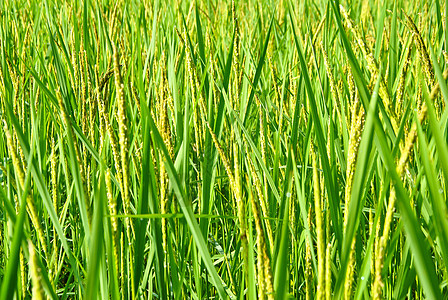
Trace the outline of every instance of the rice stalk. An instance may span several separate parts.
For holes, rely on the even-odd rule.
[[[131,215],[131,201],[129,192],[131,188],[129,181],[129,163],[127,127],[127,118],[125,97],[124,90],[124,85],[120,69],[120,56],[119,51],[113,43],[113,55],[114,71],[116,94],[118,111],[117,112],[118,126],[119,136],[120,156],[122,176],[122,184],[121,188],[124,206],[124,211],[127,216],[125,220],[126,233],[129,246],[129,255],[130,259],[128,260],[131,277],[130,279],[131,283],[131,292],[130,296],[133,297],[136,295],[133,267],[133,245],[132,241],[135,234],[132,219],[128,217]]]
[[[272,286],[272,278],[270,264],[270,260],[267,254],[267,247],[265,239],[265,234],[263,228],[263,224],[261,218],[261,213],[259,204],[262,200],[263,196],[262,194],[260,180],[256,172],[251,160],[248,160],[248,164],[252,179],[256,188],[256,193],[257,197],[255,197],[255,193],[250,197],[253,216],[257,234],[256,242],[257,244],[257,251],[258,255],[257,260],[257,269],[259,292],[259,299],[264,299],[266,295],[267,291],[267,286]],[[269,299],[273,299],[273,293],[267,295]],[[249,155],[248,149],[246,148],[247,155]]]
[[[261,154],[263,162],[267,164],[266,155],[265,129],[263,114],[262,105],[257,95],[256,94],[255,98],[258,108],[259,116],[260,136],[259,134],[260,140]],[[263,216],[265,218],[269,218],[269,204],[266,200],[265,196],[259,198]],[[270,248],[273,247],[274,243],[272,229],[270,221],[266,219],[266,224],[265,222]],[[263,185],[257,186],[257,180],[256,183],[256,189],[260,189],[259,196],[266,195],[267,193],[266,188],[267,190],[267,180],[265,174],[263,174]],[[262,186],[266,187],[263,190]],[[271,248],[271,254],[273,249]]]
[[[346,229],[350,204],[350,200],[352,196],[352,187],[354,179],[355,170],[361,138],[364,125],[364,111],[360,104],[358,94],[355,94],[355,100],[351,107],[352,112],[350,134],[347,157],[346,181],[345,196],[344,225],[344,232]],[[355,239],[353,239],[349,256],[349,262],[347,268],[344,290],[344,295],[345,299],[352,299],[352,286],[354,278],[355,266],[354,267],[355,253]]]
[[[384,221],[383,230],[381,237],[378,235],[377,245],[377,249],[375,249],[375,277],[372,290],[373,299],[382,299],[382,290],[384,286],[384,283],[382,275],[384,258],[385,257],[387,245],[391,231],[391,226],[393,219],[393,215],[395,211],[395,205],[397,198],[395,187],[391,187],[391,191],[389,196],[385,219]],[[413,122],[410,130],[405,139],[405,143],[396,167],[397,174],[401,177],[403,177],[407,166],[411,158],[417,136],[417,124]],[[417,110],[418,122],[422,123],[426,116],[426,105],[424,104]],[[437,97],[438,85],[435,85],[431,91],[430,95],[430,99],[433,100]]]
[[[374,78],[381,76],[380,83],[379,91],[379,95],[382,99],[386,108],[386,112],[388,113],[390,120],[395,132],[399,131],[398,130],[399,126],[393,105],[393,103],[391,99],[387,88],[383,78],[379,70],[378,63],[367,45],[365,40],[361,36],[358,29],[353,25],[353,23],[344,7],[340,4],[340,9],[346,23],[346,25],[351,31],[354,36],[358,46],[361,51],[367,62],[367,66],[371,74],[372,83]]]
[[[432,65],[429,54],[428,55],[427,49],[419,30],[412,19],[404,12],[403,13],[406,20],[405,24],[409,29],[412,33],[413,39],[417,47],[422,65],[428,82],[429,89],[432,89],[435,81],[434,71]]]
[[[331,243],[328,243],[326,247],[325,258],[325,299],[328,300],[332,299],[331,284],[332,280],[331,265],[331,255],[332,247]]]
[[[112,155],[116,172],[116,176],[121,188],[123,175],[122,172],[122,168],[120,156],[120,149],[117,140],[116,135],[108,115],[108,108],[106,103],[107,95],[107,91],[106,87],[108,83],[108,79],[113,75],[113,70],[103,75],[103,76],[97,91],[97,98],[100,116],[104,123],[107,134],[111,145]],[[104,135],[102,138],[103,142],[105,138]]]
[[[309,242],[309,239],[306,239],[305,244],[305,280],[306,296],[306,300],[309,300],[314,299],[313,296],[313,275],[311,261],[311,246]],[[309,228],[312,228],[311,223],[311,207],[310,207],[308,212],[308,216]]]
[[[13,138],[5,120],[4,123],[4,132],[6,136],[7,140],[7,145],[11,156],[14,169],[18,183],[16,184],[23,190],[25,187],[25,167],[22,163],[17,154],[16,148],[13,141]],[[32,195],[28,195],[26,199],[27,203],[27,210],[33,225],[36,228],[37,236],[45,255],[47,254],[47,244],[46,244],[44,231],[40,222],[37,210]]]
[[[56,152],[56,147],[54,138],[52,138],[51,143],[51,163],[50,161],[52,192],[53,205],[57,216],[59,213],[59,202],[58,185],[57,174],[58,170],[57,168],[58,162],[58,158]],[[56,239],[57,235],[55,227],[53,225],[53,253],[52,264],[53,268],[50,268],[51,276],[57,274],[58,266],[58,256],[57,258],[58,250],[58,243]]]
[[[328,77],[330,86],[330,91],[333,98],[334,103],[336,104],[335,107],[338,116],[339,122],[339,127],[342,128],[342,123],[341,125],[342,120],[341,105],[339,97],[339,92],[333,73],[332,69],[329,62],[328,56],[322,44],[320,48],[321,49],[323,58],[324,59],[324,63]]]
[[[118,276],[120,274],[119,263],[120,265],[119,247],[120,246],[119,241],[119,234],[118,221],[116,217],[117,213],[117,203],[115,197],[113,196],[113,192],[111,178],[111,173],[109,169],[106,170],[105,179],[109,212],[111,216],[112,234],[112,241],[113,253],[114,257],[113,259],[115,271]]]
[[[326,252],[325,247],[325,234],[323,226],[322,202],[320,188],[320,177],[318,171],[318,164],[315,151],[312,145],[310,151],[312,160],[313,174],[313,181],[314,205],[316,224],[317,248],[318,263],[317,272],[317,284],[316,299],[323,299],[325,295],[325,256]]]
[[[396,94],[396,99],[395,111],[397,115],[398,116],[401,112],[403,108],[404,93],[405,83],[406,78],[409,68],[411,61],[412,47],[412,43],[410,46],[406,48],[405,53],[403,56],[405,60],[404,63],[401,75],[399,79],[399,81]]]
[[[162,136],[164,142],[167,147],[171,157],[173,152],[171,141],[171,135],[168,116],[168,103],[167,99],[168,90],[168,86],[166,74],[166,68],[165,55],[166,54],[162,53],[161,64],[161,72],[162,70],[161,78],[160,91],[158,101],[158,129]],[[164,164],[161,164],[159,173],[160,183],[160,193],[161,213],[165,214],[169,213],[168,206],[168,175],[165,169]],[[167,222],[166,218],[162,218],[162,242],[165,253],[167,250]],[[160,153],[160,160],[163,160],[163,155],[164,154]]]
[[[74,146],[77,163],[79,167],[79,171],[83,188],[84,197],[85,201],[89,226],[91,225],[92,217],[92,212],[89,199],[86,195],[86,183],[85,174],[83,170],[84,169],[82,163],[78,145],[75,137],[73,131],[70,119],[69,118],[63,101],[62,96],[58,90],[56,96],[61,114],[62,120],[65,126],[68,133],[71,137]]]

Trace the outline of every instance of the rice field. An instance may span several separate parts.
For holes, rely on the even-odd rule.
[[[446,299],[448,294],[448,123],[448,41],[446,1],[324,1],[230,1],[216,0],[186,1],[101,1],[5,0],[0,5],[0,300],[28,299]]]

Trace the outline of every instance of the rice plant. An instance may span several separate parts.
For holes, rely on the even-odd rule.
[[[186,1],[66,1],[0,0],[0,185],[0,299],[433,299],[444,299],[448,293],[448,131],[448,85],[448,6],[446,1],[288,1],[230,1],[216,0]]]

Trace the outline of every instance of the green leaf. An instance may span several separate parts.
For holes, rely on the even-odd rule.
[[[341,222],[341,216],[340,211],[339,198],[337,194],[334,180],[329,163],[326,145],[325,135],[322,128],[321,118],[319,113],[317,104],[311,82],[307,67],[303,53],[301,43],[296,34],[296,33],[291,13],[290,16],[290,21],[293,32],[296,49],[298,54],[307,94],[311,108],[311,114],[315,132],[315,137],[317,141],[319,153],[321,159],[325,182],[326,189],[329,195],[330,211],[331,216],[334,227],[337,242],[338,241],[342,241]]]
[[[151,116],[148,117],[154,140],[158,145],[163,154],[165,159],[164,161],[170,181],[172,189],[173,189],[182,210],[184,214],[197,248],[211,277],[212,282],[217,290],[218,294],[221,299],[226,299],[227,297],[226,290],[230,297],[234,297],[229,289],[225,290],[222,280],[218,274],[211,259],[210,253],[208,252],[208,248],[204,238],[201,232],[198,224],[194,216],[191,206],[187,201],[185,194],[185,190],[183,188],[177,172],[171,159],[169,153]]]
[[[414,264],[416,268],[417,274],[426,296],[430,299],[440,299],[441,295],[433,261],[431,260],[431,256],[427,242],[421,230],[420,224],[415,215],[413,210],[410,205],[410,200],[404,188],[400,178],[396,171],[396,166],[393,157],[390,155],[391,151],[387,143],[384,131],[378,118],[375,121],[375,131],[379,147],[381,149],[380,153],[384,162],[396,191],[397,199],[397,204],[404,227],[407,238],[410,244],[411,251],[414,257]]]
[[[24,227],[25,220],[27,213],[26,206],[27,208],[27,198],[30,187],[31,181],[31,170],[29,167],[26,174],[24,191],[22,191],[22,195],[20,200],[20,204],[19,213],[16,220],[14,224],[14,231],[10,250],[10,254],[8,258],[8,263],[2,281],[0,293],[0,300],[14,299],[15,292],[17,287],[16,283],[18,278],[17,274],[19,262],[19,256],[21,249],[21,245],[24,238]],[[34,154],[32,150],[29,154],[28,161],[30,161]]]

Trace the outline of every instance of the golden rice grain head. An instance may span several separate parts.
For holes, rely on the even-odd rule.
[[[125,273],[126,275],[125,268],[125,252],[124,250],[126,247],[124,240],[124,235],[123,231],[121,231],[120,238],[120,248],[119,246],[120,252],[120,273],[118,273],[121,278],[120,285],[121,283],[121,291],[124,295],[125,291],[125,286],[126,288],[125,281],[126,278]]]
[[[10,75],[14,91],[13,104],[13,109],[14,115],[18,116],[18,112],[19,104],[18,102],[19,98],[19,81],[18,76],[12,63],[8,57],[7,55],[6,57],[7,67]]]
[[[266,244],[264,238],[264,232],[261,218],[261,214],[258,200],[256,196],[261,197],[258,193],[259,189],[257,186],[259,183],[259,179],[255,172],[252,162],[248,159],[248,166],[252,177],[252,181],[256,188],[257,193],[252,192],[250,196],[250,200],[251,204],[252,212],[254,219],[255,227],[257,235],[257,251],[258,255],[257,260],[257,274],[259,290],[259,298],[264,300],[265,290],[264,273],[263,258],[262,253]],[[245,146],[245,150],[248,156],[249,154],[247,148]]]
[[[405,13],[404,14],[406,20],[405,24],[406,24],[413,34],[414,38],[414,43],[415,41],[420,56],[424,71],[429,82],[428,86],[431,88],[434,83],[435,78],[433,69],[431,61],[425,44],[420,32],[412,19]]]
[[[355,171],[356,162],[357,160],[359,147],[364,124],[364,112],[362,108],[356,108],[352,110],[352,119],[355,123],[351,126],[347,158],[346,184],[345,197],[344,225],[344,229],[347,226],[348,214]],[[353,239],[349,257],[349,261],[347,269],[346,278],[345,276],[344,295],[345,299],[350,299],[352,295],[352,290],[355,268],[355,260],[354,251],[355,239]]]
[[[87,96],[88,92],[87,90],[88,86],[86,80],[86,68],[84,56],[85,58],[86,54],[81,42],[81,49],[79,55],[80,68],[81,98],[81,128],[84,134],[88,134],[86,129],[87,125],[87,115],[86,117],[87,109]]]
[[[268,218],[269,214],[269,209],[268,205],[269,205],[265,198],[263,191],[261,180],[256,172],[252,162],[251,159],[248,159],[251,170],[252,176],[254,183],[254,184],[258,197],[260,207],[261,205],[262,217],[266,219],[265,225],[269,242],[269,244],[272,248],[274,246],[274,242],[271,224],[270,223],[266,218]],[[249,153],[246,154],[249,155]]]
[[[119,268],[118,263],[119,263],[118,244],[119,239],[118,230],[118,220],[115,216],[117,215],[117,204],[116,199],[113,195],[113,193],[110,169],[107,169],[105,174],[106,192],[108,203],[109,212],[111,216],[112,233],[113,251],[116,271],[118,275]]]
[[[307,238],[305,245],[306,243],[305,264],[305,276],[306,296],[306,300],[309,300],[313,299],[313,288],[312,284],[313,280],[312,270],[311,261],[311,247],[309,243]]]
[[[331,252],[332,248],[331,243],[328,243],[326,248],[325,261],[325,299],[328,300],[332,299],[331,286],[332,275],[331,270]]]
[[[42,271],[39,265],[37,256],[33,245],[31,241],[28,241],[28,245],[30,257],[30,274],[32,282],[33,287],[32,290],[32,300],[44,300],[45,296],[44,291],[42,285],[42,274],[41,276]]]
[[[13,137],[9,129],[5,120],[3,120],[3,125],[4,131],[7,141],[7,145],[12,159],[14,170],[15,172],[20,185],[23,188],[25,184],[25,172],[22,164],[17,154],[17,152],[14,141],[13,142]]]
[[[348,218],[348,209],[350,201],[352,189],[353,180],[354,180],[355,169],[361,137],[364,125],[364,118],[363,111],[360,111],[360,113],[354,115],[354,123],[350,129],[350,133],[347,158],[346,182],[345,197],[345,204],[344,223],[344,227],[346,226]]]
[[[352,242],[350,251],[349,256],[349,260],[346,273],[344,289],[344,295],[345,299],[352,299],[353,295],[353,288],[355,272],[355,263],[356,265],[355,256],[355,237],[354,237]]]
[[[21,283],[22,285],[22,295],[26,295],[28,276],[26,273],[25,266],[26,265],[24,256],[23,249],[20,249],[19,258]],[[0,236],[1,238],[1,234]]]
[[[58,199],[57,178],[57,171],[58,159],[56,151],[55,141],[53,136],[51,140],[51,151],[52,149],[51,156],[51,174],[52,190],[53,204],[56,212],[57,214],[58,208]]]
[[[131,212],[130,196],[129,192],[130,188],[129,182],[128,147],[127,124],[126,105],[124,87],[123,79],[121,75],[120,66],[120,56],[119,51],[113,43],[113,53],[114,71],[116,94],[118,113],[117,111],[119,138],[120,154],[122,177],[122,190],[125,214],[129,215]],[[130,228],[134,234],[133,223],[128,217],[125,220],[129,242],[131,239],[131,234],[129,230]]]
[[[109,117],[107,113],[108,109],[106,103],[107,95],[105,91],[103,96],[99,95],[99,106],[98,104],[99,109],[100,117],[104,122],[106,131],[109,138],[112,151],[112,155],[115,163],[116,174],[120,189],[123,185],[122,180],[122,172],[121,163],[120,152],[115,132],[113,128]],[[108,77],[109,79],[112,74],[113,76],[113,70],[108,76],[106,72],[106,75],[102,78]],[[104,85],[108,84],[106,79]]]
[[[216,135],[210,126],[210,125],[207,121],[206,124],[209,130],[209,132],[212,137],[213,142],[218,151],[218,153],[222,160],[227,174],[228,175],[231,187],[235,185],[233,173],[231,170],[231,166],[226,154],[220,144]]]
[[[87,190],[85,175],[83,165],[80,154],[76,139],[74,135],[70,119],[67,114],[66,108],[61,95],[59,91],[56,91],[56,97],[58,101],[59,107],[61,114],[62,120],[64,124],[67,129],[67,133],[71,136],[73,141],[73,145],[75,149],[75,153],[78,165],[82,183],[84,195]],[[90,204],[89,198],[85,195],[85,203],[87,211],[89,224],[91,224],[92,218],[92,212]]]
[[[265,273],[264,273],[266,289],[266,293],[268,300],[273,300],[274,298],[273,278],[273,275],[270,263],[269,257],[266,250],[266,247],[263,247],[263,255],[264,267]]]
[[[315,151],[314,150],[313,143],[311,143],[310,151],[311,155],[313,171],[313,185],[314,203],[316,223],[317,246],[318,262],[318,268],[317,273],[318,279],[317,284],[316,299],[324,299],[325,283],[325,235],[323,227],[323,219],[321,201],[320,183],[320,179],[318,171],[318,164]]]

